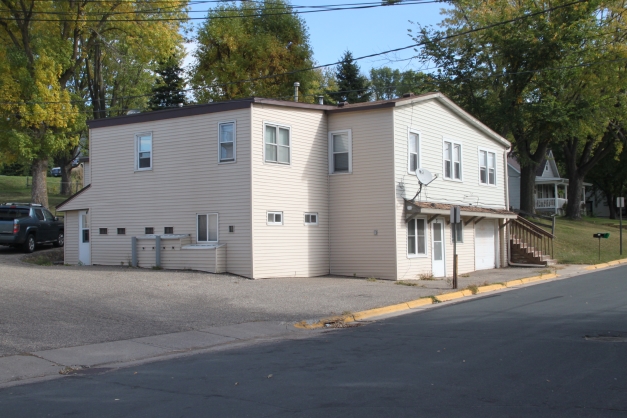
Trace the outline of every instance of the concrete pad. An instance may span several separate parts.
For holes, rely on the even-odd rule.
[[[18,355],[0,358],[0,383],[4,383],[29,378],[51,375],[58,375],[62,367],[52,362],[32,356]]]
[[[136,360],[164,354],[171,350],[156,347],[127,340],[64,348],[35,352],[33,354],[56,363],[68,366],[73,366],[77,365],[86,366],[90,366],[116,362]]]
[[[159,335],[148,337],[137,338],[130,341],[168,349],[181,350],[188,350],[196,348],[205,348],[237,340],[235,338],[203,332],[193,331],[183,332]]]
[[[202,329],[199,331],[243,340],[264,337],[270,337],[288,334],[297,331],[291,324],[280,322],[271,322],[252,322],[226,326]]]

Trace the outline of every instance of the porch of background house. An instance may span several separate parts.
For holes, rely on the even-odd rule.
[[[535,193],[535,209],[539,212],[548,212],[563,215],[565,211],[564,207],[568,201],[568,182],[552,182],[550,183],[536,184]],[[582,203],[585,202],[585,185],[582,192]]]

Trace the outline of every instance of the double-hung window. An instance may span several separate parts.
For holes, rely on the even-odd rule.
[[[225,122],[219,124],[219,162],[234,162],[236,158],[235,129],[235,122]]]
[[[448,179],[458,180],[462,180],[462,159],[461,144],[455,142],[449,141],[444,141],[444,177]]]
[[[153,155],[152,148],[152,133],[144,133],[142,134],[136,134],[136,161],[135,163],[137,171],[146,170],[152,170],[152,159]]]
[[[267,212],[267,225],[283,225],[283,212]]]
[[[420,164],[419,145],[419,134],[414,132],[408,132],[408,173],[415,173]]]
[[[344,130],[346,131],[329,132],[329,174],[340,173],[352,173],[352,139],[350,130]]]
[[[197,243],[214,243],[218,242],[218,213],[208,213],[206,214],[197,214]]]
[[[481,184],[491,185],[495,185],[496,155],[496,153],[485,150],[479,150],[479,175]]]
[[[415,218],[410,220],[407,224],[408,232],[408,244],[407,248],[408,256],[427,255],[426,234],[426,220],[421,218]]]
[[[311,226],[316,225],[318,225],[318,213],[305,213],[305,225]]]
[[[291,145],[290,136],[290,128],[283,126],[269,124],[265,124],[265,162],[271,163],[290,164],[290,149]]]

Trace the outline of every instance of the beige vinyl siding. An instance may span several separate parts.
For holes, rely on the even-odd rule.
[[[394,146],[393,113],[391,109],[357,111],[342,113],[330,113],[329,118],[329,131],[352,130],[352,174],[330,174],[330,201],[331,231],[330,236],[331,274],[364,277],[375,277],[383,279],[396,279],[395,227],[394,222]]]
[[[430,186],[424,187],[418,200],[464,205],[475,204],[502,209],[506,208],[505,192],[506,170],[503,156],[506,151],[506,147],[496,141],[458,116],[436,99],[396,107],[394,113],[395,145],[396,221],[398,264],[398,279],[413,279],[424,273],[431,272],[431,252],[427,258],[407,258],[407,227],[404,217],[404,198],[412,199],[418,190],[418,182],[414,174],[408,173],[408,128],[420,133],[420,160],[419,165],[438,177]],[[443,142],[445,138],[462,143],[462,181],[443,180]],[[475,258],[474,253],[474,222],[464,226],[464,243],[458,245],[459,265],[459,273],[474,271]],[[480,184],[479,175],[479,148],[490,150],[496,152],[496,186],[488,186]],[[452,247],[450,225],[445,224],[446,246],[446,276],[452,276]],[[429,247],[431,250],[431,239],[429,235]],[[502,244],[500,253],[505,252]],[[448,215],[440,218],[448,220]]]
[[[327,122],[323,111],[254,104],[252,115],[252,206],[254,250],[253,254],[254,278],[289,277],[308,277],[329,274],[328,237],[329,222],[328,205]],[[288,126],[291,130],[291,156],[289,165],[264,162],[264,122]],[[267,225],[267,211],[283,211],[283,225]],[[305,212],[318,212],[318,226],[307,226],[303,223]],[[227,254],[232,250],[228,246]]]
[[[246,276],[251,276],[250,255],[251,251],[250,198],[250,141],[249,108],[203,115],[93,129],[90,133],[90,161],[92,176],[92,187],[83,194],[67,204],[69,208],[80,208],[85,200],[91,208],[92,245],[91,250],[93,264],[116,265],[129,262],[131,251],[131,237],[145,234],[145,227],[153,227],[156,234],[162,234],[165,227],[174,227],[174,234],[190,234],[194,243],[196,239],[196,213],[219,213],[219,241],[229,246],[227,264],[229,272]],[[218,164],[218,122],[236,120],[237,163]],[[135,134],[152,132],[152,171],[135,171]],[[98,235],[98,228],[108,228],[108,235]],[[117,235],[117,228],[126,228],[126,235]],[[235,233],[228,233],[229,224],[235,227]]]
[[[77,211],[66,211],[64,214],[64,264],[78,264],[79,259],[78,256],[79,232],[79,219]]]

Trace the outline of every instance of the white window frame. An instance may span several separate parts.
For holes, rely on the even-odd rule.
[[[149,171],[153,170],[154,148],[154,140],[152,132],[145,132],[141,133],[135,133],[135,160],[134,164],[135,171]],[[145,136],[150,136],[151,143],[150,162],[150,167],[142,168],[139,167],[139,146],[140,138]]]
[[[292,162],[292,143],[291,126],[285,124],[268,121],[263,121],[263,160],[264,164],[275,164],[279,165],[290,166]],[[266,157],[266,126],[274,126],[277,130],[277,161],[268,161]],[[278,162],[278,147],[282,145],[278,145],[278,129],[280,128],[287,129],[289,133],[289,137],[288,154],[289,162]]]
[[[304,215],[304,224],[307,226],[317,226],[319,223],[319,214],[316,212],[306,212]],[[316,219],[316,221],[314,222],[307,222],[307,216],[312,216],[310,215],[315,215]]]
[[[429,257],[429,226],[427,218],[421,216],[417,216],[411,218],[407,223],[405,228],[406,232],[406,250],[407,258],[425,258]],[[415,254],[409,253],[409,237],[410,239],[409,230],[409,222],[412,220],[424,220],[424,243],[425,253],[418,253],[418,242],[417,227],[415,227],[415,236],[414,234],[416,252]]]
[[[266,214],[266,221],[267,225],[274,226],[279,226],[284,225],[284,216],[283,211],[267,211]],[[270,215],[270,214],[274,215],[279,214],[281,215],[281,222],[275,222],[277,221],[272,222],[268,221],[268,215]]]
[[[352,174],[352,153],[353,155],[352,146],[352,129],[343,129],[345,130],[328,131],[328,155],[329,163],[328,161],[329,173],[331,175],[337,175]],[[348,133],[348,172],[335,172],[334,164],[333,139],[333,134],[339,134],[342,133]]]
[[[407,173],[416,175],[416,171],[411,171],[411,160],[410,141],[411,135],[418,135],[417,152],[417,168],[421,168],[421,158],[422,154],[421,149],[421,132],[411,128],[408,128],[407,137]]]
[[[464,223],[462,219],[461,222],[457,225],[461,225],[460,226],[461,237],[457,236],[456,235],[457,240],[457,244],[463,244],[464,242]],[[455,225],[451,223],[450,225],[449,223],[450,229],[450,239],[451,245],[453,242],[453,225]]]
[[[237,144],[236,146],[237,140],[237,128],[235,120],[229,120],[225,121],[218,122],[218,164],[230,164],[235,163],[237,159],[236,156],[237,155],[236,150]],[[233,160],[222,160],[221,155],[221,125],[227,125],[232,123],[233,127]]]
[[[196,213],[196,242],[200,244],[214,244],[219,242],[219,214],[215,212],[209,212],[205,213]],[[202,215],[207,216],[207,237],[209,240],[209,215],[216,215],[216,241],[200,241],[198,234],[198,217]]]
[[[497,158],[498,152],[493,149],[478,147],[478,184],[482,186],[495,187],[497,186]],[[488,155],[490,153],[494,154],[494,184],[489,184],[489,169],[488,165],[489,160]],[[486,184],[481,181],[481,152],[486,152]]]
[[[464,165],[463,150],[463,146],[460,141],[447,138],[443,138],[442,145],[442,165],[443,173],[442,178],[447,181],[463,182],[463,169]],[[458,145],[460,150],[460,162],[459,160],[460,168],[460,179],[454,178],[455,172],[453,152],[455,145]],[[446,143],[450,143],[452,148],[451,153],[451,177],[446,177]]]

